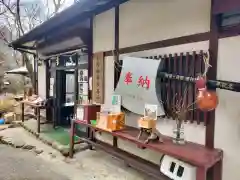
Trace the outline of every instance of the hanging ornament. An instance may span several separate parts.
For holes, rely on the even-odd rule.
[[[196,99],[196,103],[199,109],[203,111],[209,111],[213,110],[217,107],[218,103],[218,97],[215,91],[208,90],[206,86],[207,80],[206,78],[208,70],[211,66],[209,63],[209,55],[207,52],[207,54],[203,56],[204,66],[205,64],[205,69],[203,74],[198,76],[196,79],[195,84],[196,82],[196,87],[198,90],[197,96]]]
[[[199,109],[203,111],[211,111],[215,109],[217,107],[218,103],[218,97],[215,91],[211,91],[206,89],[207,88],[202,88],[204,89],[199,89],[198,91],[196,103]]]
[[[205,68],[203,74],[199,74],[195,81],[196,85],[197,90],[198,89],[201,89],[206,88],[207,78],[206,79],[208,70],[211,66],[209,63],[209,53],[208,53],[203,55],[204,67]]]
[[[198,89],[202,89],[206,87],[206,78],[202,76],[198,76],[196,79],[195,84],[196,82],[196,88]]]

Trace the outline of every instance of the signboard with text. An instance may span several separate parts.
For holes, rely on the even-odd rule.
[[[137,114],[143,115],[145,104],[156,104],[158,107],[158,116],[165,114],[162,104],[158,101],[155,85],[157,75],[157,71],[161,60],[154,60],[142,58],[128,57],[124,57],[122,65],[122,69],[119,81],[117,86],[115,90],[115,94],[121,95],[122,104],[125,108]]]

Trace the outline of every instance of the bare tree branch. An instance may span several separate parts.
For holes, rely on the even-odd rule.
[[[42,4],[31,2],[33,4],[29,4],[29,2],[24,2],[24,3],[20,0],[0,0],[0,19],[4,21],[4,26],[7,26],[11,33],[10,32],[10,37],[8,40],[0,31],[0,36],[3,36],[3,40],[8,44],[11,40],[12,42],[14,38],[18,38],[23,35],[28,31],[34,28],[60,11],[65,2],[65,0],[46,0],[45,4]],[[34,71],[32,67],[32,59],[26,54],[22,54],[24,62],[31,78],[32,82],[32,84],[34,84],[33,79],[33,75]],[[16,57],[16,62],[19,63],[17,59]]]
[[[0,40],[1,38],[4,42],[8,44],[9,42],[4,33],[0,28]]]
[[[16,9],[16,19],[20,30],[23,35],[24,33],[24,32],[21,21],[20,14],[20,0],[17,0],[16,5],[17,6]]]

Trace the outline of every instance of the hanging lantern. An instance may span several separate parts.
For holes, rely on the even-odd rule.
[[[218,103],[218,97],[215,91],[210,91],[205,88],[201,89],[198,90],[197,98],[196,102],[199,109],[203,111],[209,111],[213,110],[217,107]]]

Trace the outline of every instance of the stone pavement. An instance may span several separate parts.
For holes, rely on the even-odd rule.
[[[0,166],[0,179],[3,180],[70,180],[70,179],[58,172],[51,170],[51,167],[49,167],[49,164],[42,160],[38,158],[32,153],[26,151],[13,148],[8,146],[2,145],[0,145],[0,157],[1,161]]]
[[[23,168],[29,165],[36,163],[37,167],[43,167],[41,168],[29,168],[29,171],[35,172],[36,169],[40,169],[38,174],[43,176],[39,180],[44,180],[45,177],[48,177],[46,180],[54,180],[55,177],[59,176],[57,180],[91,180],[95,179],[100,180],[146,180],[144,179],[150,180],[150,178],[139,172],[138,172],[131,168],[125,166],[124,163],[119,160],[112,157],[104,152],[98,150],[96,151],[92,151],[88,150],[76,153],[74,159],[69,159],[62,156],[60,152],[45,144],[38,140],[29,133],[20,127],[15,128],[10,128],[0,131],[1,142],[10,144],[15,147],[20,149],[14,149],[19,152],[26,151],[31,151],[22,153],[28,153],[29,158],[34,157],[35,160],[30,160],[25,155],[21,156],[21,163],[17,163],[11,171],[10,167],[13,162],[9,160],[6,167],[9,167],[7,172],[12,173],[18,175],[18,171],[15,170],[19,168],[19,169],[28,174],[28,168]],[[5,161],[2,156],[10,157],[14,154],[18,154],[14,151],[7,151],[0,153],[0,160]],[[2,167],[4,169],[5,165],[0,166],[0,174]],[[45,169],[49,169],[46,172],[46,176],[45,175]],[[39,166],[37,161],[41,161]],[[18,180],[13,178],[9,180]],[[0,179],[8,180],[0,177]],[[36,178],[30,180],[38,180]],[[29,180],[24,178],[23,178],[23,180]]]

